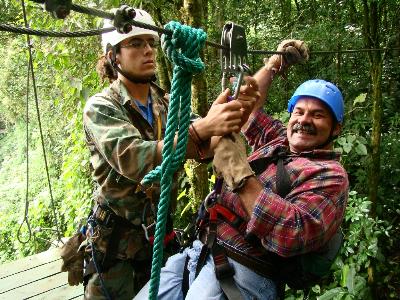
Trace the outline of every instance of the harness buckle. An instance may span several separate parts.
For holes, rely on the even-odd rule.
[[[98,204],[97,203],[94,207],[92,215],[94,217],[95,221],[107,227],[109,226],[112,221],[112,213],[103,208]]]
[[[204,207],[207,212],[208,212],[210,208],[211,208],[215,205],[216,201],[216,197],[217,195],[215,191],[216,190],[212,190],[206,197],[204,200]]]

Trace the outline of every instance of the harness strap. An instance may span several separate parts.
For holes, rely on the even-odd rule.
[[[217,243],[217,224],[218,212],[225,214],[229,217],[227,213],[230,212],[228,209],[221,210],[222,206],[216,204],[209,208],[209,232],[207,236],[207,248],[211,251],[215,267],[215,273],[218,280],[221,288],[229,300],[239,300],[244,299],[233,278],[234,272],[233,268],[229,262],[225,252],[225,249]],[[229,218],[232,220],[235,218]]]
[[[266,170],[267,166],[272,163],[277,164],[277,169],[276,174],[277,178],[276,182],[277,194],[284,199],[291,190],[291,185],[290,176],[284,165],[284,160],[290,157],[290,154],[282,149],[278,149],[277,154],[271,157],[263,157],[249,162],[250,166],[256,175],[259,175]]]
[[[215,273],[218,280],[221,288],[226,296],[230,300],[239,300],[244,299],[234,280],[233,276],[235,272],[233,268],[229,262],[225,252],[225,249],[216,242],[215,242],[212,248],[212,255],[215,267]]]
[[[288,172],[284,166],[283,159],[279,157],[277,164],[277,174],[276,172],[277,180],[277,194],[283,198],[285,198],[287,194],[291,191],[291,185],[290,176]]]
[[[188,263],[190,258],[189,255],[187,255],[185,260],[183,276],[182,281],[182,287],[183,299],[185,299],[188,291],[189,289],[189,276]],[[196,275],[197,277],[197,274]]]

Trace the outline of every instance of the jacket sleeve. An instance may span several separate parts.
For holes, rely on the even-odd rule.
[[[97,95],[89,99],[84,110],[83,118],[85,129],[90,138],[99,152],[115,171],[133,181],[138,182],[150,171],[155,168],[156,160],[156,149],[157,141],[149,141],[143,140],[139,131],[131,122],[123,107],[119,107],[105,97]]]
[[[287,257],[312,251],[318,249],[332,237],[342,222],[348,195],[348,181],[347,174],[338,162],[333,162],[328,166],[323,167],[315,165],[313,169],[305,167],[295,183],[294,189],[284,199],[272,191],[272,187],[264,187],[262,192],[256,200],[253,212],[247,227],[246,234],[256,236],[260,239],[265,248],[282,256]]]

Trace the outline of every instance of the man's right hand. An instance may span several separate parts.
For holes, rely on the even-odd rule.
[[[204,118],[197,120],[193,125],[198,133],[201,140],[206,140],[214,136],[223,136],[232,132],[239,132],[242,121],[243,111],[241,102],[237,100],[233,100],[227,103],[230,92],[228,88],[225,91],[221,93],[213,103],[210,108],[207,114]]]
[[[206,140],[214,136],[223,136],[235,132],[239,132],[241,128],[246,121],[260,95],[258,91],[258,86],[256,80],[248,75],[244,79],[244,85],[240,88],[240,92],[237,100],[227,101],[231,91],[227,89],[219,95],[210,108],[205,118],[199,120],[194,123],[194,126],[199,135],[202,140]]]

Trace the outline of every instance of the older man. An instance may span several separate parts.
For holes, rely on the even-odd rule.
[[[338,251],[338,244],[330,245],[335,238],[343,218],[348,195],[348,181],[347,174],[339,161],[339,154],[333,151],[333,141],[340,133],[344,115],[343,95],[334,84],[323,80],[309,80],[300,85],[289,101],[288,110],[291,115],[287,128],[279,121],[266,114],[263,108],[274,75],[283,72],[291,64],[308,58],[308,49],[301,40],[283,41],[277,50],[289,53],[284,58],[279,55],[272,56],[254,77],[258,82],[261,96],[242,131],[253,151],[247,160],[245,148],[238,135],[234,133],[221,139],[215,149],[214,168],[218,176],[224,179],[225,185],[220,192],[218,186],[205,205],[207,211],[202,233],[192,246],[182,253],[172,256],[162,270],[158,299],[275,299],[282,294],[282,284],[290,281],[292,286],[299,287],[313,281],[313,276],[318,276],[326,272]],[[148,292],[145,287],[136,299],[144,299]],[[317,255],[324,263],[315,266]],[[302,264],[297,263],[302,257]]]

